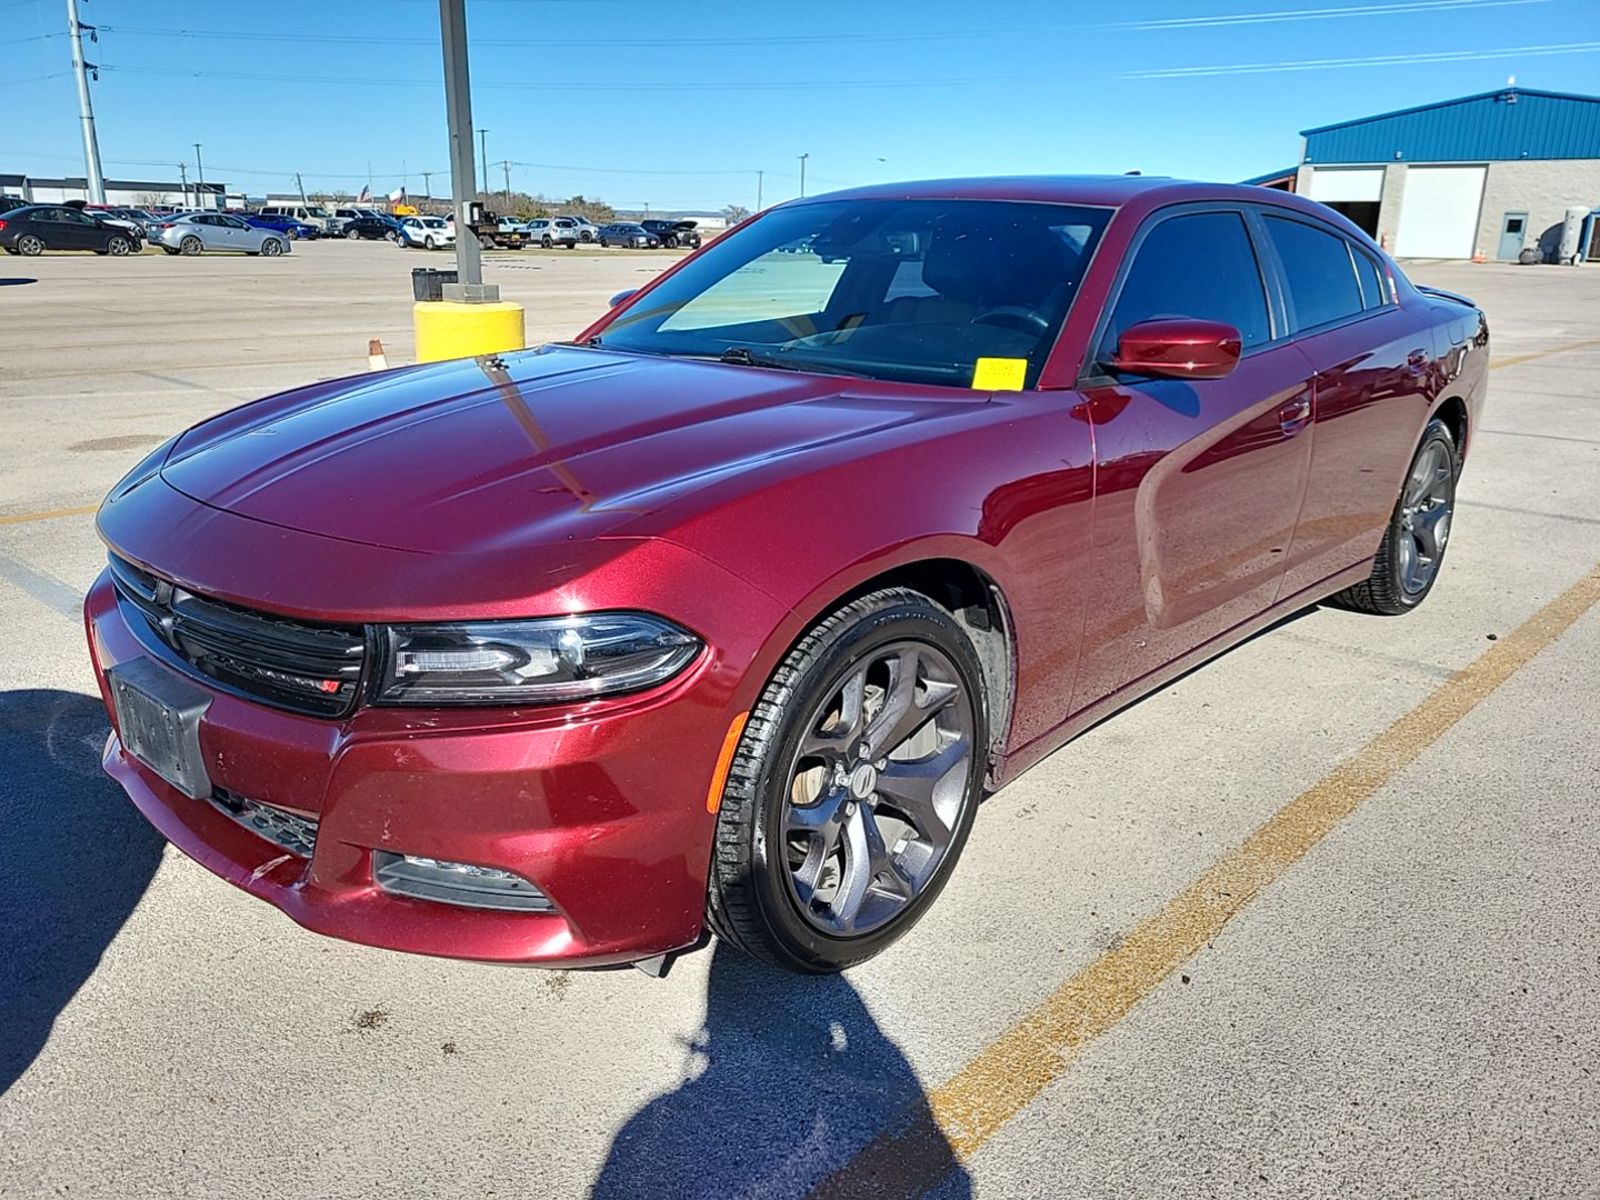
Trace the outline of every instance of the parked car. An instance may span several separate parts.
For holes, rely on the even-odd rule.
[[[284,215],[271,215],[264,213],[256,213],[243,216],[243,220],[252,227],[271,230],[282,233],[295,240],[315,240],[321,236],[321,227]]]
[[[386,218],[367,216],[346,219],[342,229],[342,236],[350,240],[380,240],[399,241],[399,224]]]
[[[201,212],[174,217],[159,224],[153,228],[152,244],[158,245],[169,254],[197,255],[203,252],[233,251],[251,255],[278,256],[290,252],[290,239],[287,234],[253,225],[243,218],[216,212]]]
[[[659,240],[640,224],[631,222],[612,222],[600,228],[597,240],[602,247],[619,246],[625,248],[654,248],[660,245]]]
[[[68,207],[76,207],[110,224],[120,226],[129,231],[138,241],[143,242],[148,236],[146,230],[155,218],[142,210],[118,206],[95,206],[73,201],[68,203]]]
[[[573,343],[310,385],[213,417],[158,448],[111,491],[97,517],[111,560],[85,600],[91,656],[113,724],[105,766],[160,831],[203,865],[318,932],[393,949],[494,961],[660,966],[710,929],[730,943],[799,972],[837,971],[879,953],[921,918],[954,869],[985,794],[1120,708],[1310,603],[1401,615],[1426,601],[1447,549],[1458,477],[1484,411],[1489,330],[1470,300],[1413,285],[1369,237],[1341,215],[1293,193],[1134,176],[884,186],[797,201],[766,211],[616,304]]]
[[[574,223],[578,231],[578,235],[580,243],[590,243],[598,240],[599,226],[591,220],[581,216],[574,215],[569,217]]]
[[[125,256],[138,252],[138,237],[121,224],[113,224],[91,213],[62,205],[38,205],[16,208],[0,215],[0,246],[9,254],[35,256],[46,250],[77,250],[117,256]]]
[[[439,217],[426,216],[404,217],[400,222],[399,244],[406,248],[418,247],[430,250],[450,248],[454,245],[456,235],[453,223]]]
[[[326,209],[317,204],[265,204],[259,211],[258,216],[283,216],[314,226],[324,235],[337,232],[339,224]]]
[[[580,240],[580,233],[576,220],[566,217],[535,218],[528,222],[528,238],[547,249],[559,244],[568,249],[574,249]]]
[[[643,228],[654,236],[664,248],[699,248],[702,239],[697,231],[697,222],[693,220],[646,220],[640,223]]]

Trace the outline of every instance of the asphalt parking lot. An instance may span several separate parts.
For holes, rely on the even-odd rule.
[[[285,259],[49,256],[0,264],[0,401],[7,452],[0,487],[0,1195],[398,1197],[980,1196],[1600,1196],[1600,743],[1600,270],[1417,263],[1414,278],[1475,296],[1492,322],[1494,370],[1441,580],[1423,610],[1400,620],[1310,609],[1091,731],[986,803],[958,872],[928,918],[891,951],[840,979],[777,976],[715,946],[655,982],[636,972],[548,973],[412,958],[316,938],[167,848],[97,768],[104,728],[75,607],[102,563],[92,505],[144,450],[198,418],[275,389],[364,370],[368,338],[381,338],[393,364],[411,361],[409,268],[452,260],[377,244],[308,244]],[[572,336],[611,296],[667,266],[668,254],[492,253],[485,275],[526,307],[530,340]]]

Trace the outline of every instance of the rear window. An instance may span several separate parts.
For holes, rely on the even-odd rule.
[[[1363,296],[1347,241],[1337,234],[1320,230],[1297,220],[1267,216],[1265,221],[1283,267],[1296,328],[1307,329],[1340,320],[1363,311]]]
[[[1115,307],[1102,354],[1111,352],[1124,329],[1146,320],[1184,317],[1224,322],[1238,328],[1245,349],[1267,342],[1271,337],[1264,283],[1243,217],[1236,212],[1211,212],[1182,215],[1161,221],[1140,243]]]

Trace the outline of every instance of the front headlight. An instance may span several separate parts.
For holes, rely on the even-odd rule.
[[[378,703],[428,705],[493,704],[531,704],[588,698],[642,689],[666,681],[685,667],[701,650],[701,640],[666,619],[642,613],[608,613],[524,620],[392,626],[383,629],[387,643]]]

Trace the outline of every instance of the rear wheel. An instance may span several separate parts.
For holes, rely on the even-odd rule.
[[[180,243],[179,251],[182,255],[189,256],[199,255],[203,249],[203,244],[200,238],[192,235],[183,238]]]
[[[909,929],[933,902],[954,867],[970,830],[982,787],[988,734],[981,670],[971,641],[952,616],[924,595],[905,589],[885,589],[852,602],[816,625],[784,659],[750,713],[721,799],[708,896],[708,922],[719,936],[758,957],[799,972],[822,973],[841,970],[876,955]]]
[[[24,256],[38,256],[44,251],[45,246],[41,238],[36,235],[25,234],[17,239],[16,246],[17,252]]]
[[[1460,467],[1457,448],[1448,427],[1436,418],[1428,422],[1368,578],[1329,598],[1337,606],[1378,615],[1401,615],[1421,605],[1436,580],[1448,544]]]

